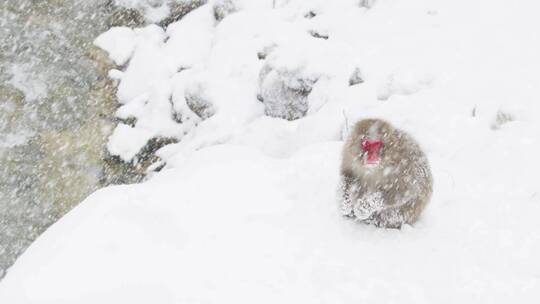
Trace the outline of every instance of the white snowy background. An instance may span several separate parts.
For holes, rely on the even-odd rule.
[[[42,235],[17,261],[0,285],[0,303],[464,303],[538,303],[540,299],[540,141],[540,25],[538,1],[465,0],[385,0],[373,1],[339,0],[326,1],[216,0],[196,9],[164,30],[155,25],[135,29],[115,27],[94,40],[119,66],[109,74],[118,81],[119,118],[136,120],[134,125],[120,124],[109,139],[109,152],[131,162],[152,137],[176,138],[180,141],[157,151],[167,166],[144,183],[100,189]],[[413,135],[425,150],[433,171],[435,187],[431,202],[418,223],[399,230],[379,229],[341,218],[336,200],[340,151],[348,125],[363,117],[381,117]],[[304,117],[292,121],[265,115],[265,104],[256,98],[262,94],[266,103],[291,98],[288,89],[309,85]],[[215,19],[215,11],[225,12],[222,20]],[[364,81],[350,86],[350,80],[359,77]]]

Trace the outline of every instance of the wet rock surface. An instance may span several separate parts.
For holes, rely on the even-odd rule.
[[[104,148],[108,137],[117,122],[114,118],[116,107],[115,86],[107,76],[107,72],[112,66],[105,53],[93,45],[93,39],[113,25],[137,26],[145,22],[139,11],[115,7],[109,0],[48,0],[44,1],[22,0],[5,0],[0,2],[0,116],[0,279],[4,276],[7,269],[15,260],[44,230],[95,190],[107,184],[137,182],[143,179],[146,168],[156,161],[155,157],[146,156],[137,164],[126,164],[108,157]]]

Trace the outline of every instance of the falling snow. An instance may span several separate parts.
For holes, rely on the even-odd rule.
[[[514,5],[508,1],[380,0],[210,0],[206,3],[194,0],[36,1],[7,0],[0,3],[0,53],[0,267],[0,303],[485,303],[537,303],[540,298],[540,221],[540,190],[536,176],[540,163],[539,55],[537,1],[527,0]],[[416,138],[430,162],[434,182],[433,197],[419,221],[400,230],[378,228],[342,217],[337,196],[342,144],[354,122],[365,117],[381,117]],[[133,185],[104,186],[143,180]],[[376,209],[376,197],[366,205]]]

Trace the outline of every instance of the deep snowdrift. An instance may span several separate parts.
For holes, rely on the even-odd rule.
[[[244,5],[217,24],[210,4],[196,10],[164,31],[156,27],[111,30],[96,40],[120,64],[131,58],[125,71],[112,71],[111,76],[120,79],[118,97],[122,105],[117,115],[136,118],[135,126],[120,125],[109,142],[109,150],[125,160],[132,160],[149,139],[160,135],[182,140],[158,151],[168,165],[144,184],[113,187],[96,192],[38,239],[17,262],[0,285],[0,303],[366,303],[536,303],[540,298],[540,189],[536,175],[540,165],[539,77],[540,23],[535,14],[540,5],[535,1],[429,1],[380,0],[370,9],[359,7],[358,1],[290,1],[278,1],[274,10],[270,1],[256,1],[259,5]],[[340,149],[347,124],[368,116],[383,117],[416,137],[430,159],[435,182],[433,200],[417,225],[399,230],[385,230],[359,224],[340,217],[335,199]],[[303,92],[292,99],[307,104],[306,117],[291,121],[265,115],[267,98],[262,103],[256,98],[266,86],[260,71],[266,68],[274,73],[270,87],[281,87],[276,96]],[[349,86],[351,76],[360,70],[362,82]]]

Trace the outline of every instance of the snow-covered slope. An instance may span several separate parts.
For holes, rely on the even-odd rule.
[[[98,191],[51,228],[26,251],[0,285],[0,303],[450,303],[538,303],[540,297],[540,187],[536,177],[540,164],[540,110],[539,101],[540,39],[537,1],[479,1],[378,0],[368,9],[359,5],[367,1],[275,1],[257,1],[257,5],[245,0],[219,23],[214,18],[213,2],[194,11],[164,31],[154,26],[133,30],[112,30],[96,41],[119,63],[131,58],[125,71],[113,71],[110,75],[119,79],[120,118],[136,117],[135,126],[121,125],[112,136],[108,150],[126,160],[133,159],[149,139],[160,135],[181,140],[158,151],[168,165],[144,184],[112,187]],[[414,135],[429,156],[435,183],[433,199],[418,224],[399,230],[383,230],[346,220],[339,215],[335,198],[341,142],[349,124],[362,117],[382,117]],[[303,118],[291,121],[268,116],[268,100],[279,102],[283,96],[308,106]],[[274,88],[282,88],[262,103],[256,97]],[[362,78],[362,82],[349,86],[352,74]],[[113,42],[120,39],[128,50]]]

